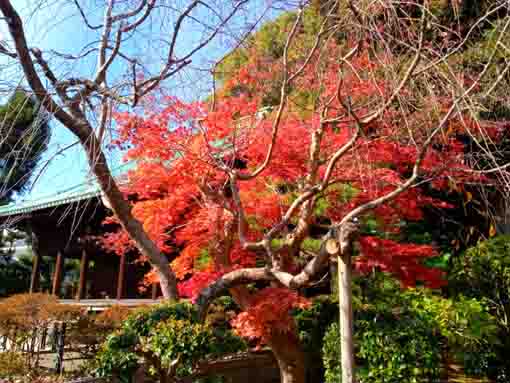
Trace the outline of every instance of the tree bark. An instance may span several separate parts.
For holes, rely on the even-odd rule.
[[[300,342],[294,334],[282,333],[274,330],[269,345],[278,363],[280,373],[281,383],[305,383],[306,379],[306,369],[304,353],[301,348]]]
[[[306,373],[305,356],[301,348],[299,340],[294,333],[281,333],[274,331],[268,344],[270,347],[278,363],[282,383],[305,383]],[[236,302],[245,310],[249,307],[249,293],[246,287],[235,284],[235,287],[230,286],[230,282],[241,283],[256,280],[268,280],[268,271],[263,268],[256,268],[252,269],[237,270],[238,273],[233,272],[229,273],[232,278],[221,279],[203,290],[197,301],[199,308],[199,316],[201,321],[204,321],[208,305],[213,298],[229,291]]]
[[[282,383],[305,383],[306,374],[305,357],[298,338],[294,334],[282,333],[274,331],[271,338],[269,345],[274,356],[277,361]],[[247,309],[251,303],[250,294],[249,290],[244,285],[229,288],[228,282],[215,291],[214,283],[212,287],[211,296],[227,289],[235,301],[243,310]],[[232,239],[231,230],[235,225],[225,229],[225,234],[221,244],[222,246],[217,246],[214,252],[215,258],[215,262],[222,267],[230,267],[230,260],[227,254],[231,251]],[[265,269],[253,269],[252,272],[245,273],[241,271],[239,277],[254,278],[259,278],[263,279],[268,277],[268,271]],[[199,306],[199,313],[202,308],[204,313],[200,317],[204,320],[208,303],[207,294],[201,295],[197,302]]]
[[[341,358],[342,383],[355,383],[354,363],[353,321],[352,300],[352,258],[349,250],[344,254],[338,256],[338,284],[339,302],[340,336]]]

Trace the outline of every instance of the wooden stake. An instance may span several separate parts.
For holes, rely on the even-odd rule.
[[[342,383],[354,383],[354,351],[353,328],[352,293],[352,264],[350,251],[346,252],[348,253],[338,257],[338,287],[339,299],[340,321],[340,335],[341,355],[342,377]]]

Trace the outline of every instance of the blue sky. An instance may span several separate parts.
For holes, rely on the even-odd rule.
[[[31,0],[15,0],[13,4],[24,19],[27,36],[30,46],[39,46],[42,50],[57,48],[65,48],[82,43],[80,34],[77,34],[73,20],[65,14],[71,11],[64,9],[64,17],[57,15],[58,9],[49,7],[33,15],[29,6]],[[33,186],[32,192],[19,198],[26,199],[37,198],[38,196],[50,194],[80,183],[84,181],[88,171],[83,153],[80,147],[76,146],[68,150],[62,155],[56,157],[49,164]],[[40,163],[44,163],[55,155],[57,151],[75,141],[74,136],[65,129],[53,122],[52,136],[49,147]],[[0,77],[11,73],[0,73]],[[4,28],[1,34],[6,35]],[[55,25],[58,19],[62,21]]]
[[[44,52],[52,49],[68,53],[78,53],[80,48],[96,37],[84,26],[71,1],[51,0],[45,2],[30,0],[10,0],[24,20],[28,42],[31,47],[38,47]],[[53,158],[34,184],[30,193],[17,198],[24,200],[29,200],[62,191],[83,183],[89,178],[89,171],[85,156],[80,146],[76,146],[55,157],[58,151],[76,141],[73,135],[53,120],[53,130],[49,148],[41,162],[44,163]],[[206,72],[196,69],[207,67],[215,60],[227,53],[233,44],[232,38],[226,35],[217,38],[193,60],[192,67],[167,84],[167,88],[179,97],[190,100],[203,97],[210,88],[210,77]],[[161,30],[155,31],[150,23],[141,33],[141,37],[132,40],[127,48],[130,54],[157,55],[158,43],[148,44],[142,35],[149,34],[168,33],[173,27],[171,20],[168,24],[168,31]],[[238,35],[243,26],[259,17],[268,6],[268,2],[253,2],[248,10],[234,20],[228,32],[233,35]],[[95,56],[88,60],[82,60],[79,64],[72,67],[58,66],[54,69],[58,73],[71,73],[77,77],[93,72],[95,64]],[[180,36],[179,48],[185,52],[199,37],[192,28]],[[114,151],[108,153],[111,168],[117,168],[121,163],[121,153]],[[88,8],[91,23],[100,22],[102,9]],[[0,80],[4,80],[12,74],[4,70],[0,75]],[[278,11],[266,12],[266,18],[273,17]],[[0,34],[6,37],[5,26],[0,25]],[[121,73],[124,68],[119,66],[113,69]],[[176,1],[175,4],[186,3],[185,1]],[[0,57],[1,64],[6,60]],[[194,16],[201,17],[200,12]],[[45,5],[37,8],[40,3]]]

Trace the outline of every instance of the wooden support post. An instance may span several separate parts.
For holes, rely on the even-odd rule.
[[[64,368],[64,356],[66,325],[65,321],[59,326],[57,328],[58,333],[56,339],[56,353],[57,351],[55,369],[57,374],[62,375]]]
[[[43,327],[42,333],[41,335],[40,346],[39,348],[41,351],[45,349],[47,340],[48,333],[48,329],[47,327]]]
[[[152,286],[152,299],[155,300],[157,299],[158,289],[159,286],[158,283],[153,283]]]
[[[352,244],[359,231],[357,221],[351,221],[344,224],[333,232],[336,238],[333,237],[327,240],[325,246],[327,252],[331,255],[336,254],[337,264],[337,276],[339,303],[340,351],[341,383],[356,383],[354,367],[354,349],[353,326],[352,291]]]
[[[354,375],[354,357],[353,322],[352,299],[352,263],[351,254],[348,252],[342,256],[338,256],[338,289],[339,293],[340,327],[341,367],[342,365],[342,382],[348,383],[352,383],[356,382]]]
[[[33,258],[32,256],[33,261],[31,279],[29,292],[34,293],[38,292],[40,288],[40,271],[42,256],[39,247],[39,242],[38,238],[36,234],[32,232],[32,248]]]
[[[78,290],[76,296],[76,300],[84,299],[86,294],[86,287],[88,268],[88,255],[86,250],[82,248],[82,253],[80,267],[80,272]]]
[[[64,259],[63,252],[59,250],[57,253],[57,257],[55,266],[55,270],[53,278],[52,293],[52,294],[57,296],[58,298],[60,294],[61,283],[62,279],[63,267]]]
[[[119,272],[118,276],[117,293],[116,299],[118,300],[122,299],[122,298],[124,294],[124,281],[125,277],[126,261],[126,256],[124,252],[121,256],[120,261]]]

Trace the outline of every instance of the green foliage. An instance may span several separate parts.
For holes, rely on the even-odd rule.
[[[191,323],[189,320],[175,320],[171,318],[158,324],[150,336],[141,338],[141,350],[145,353],[150,353],[157,359],[164,371],[170,369],[175,363],[176,369],[176,376],[181,377],[189,375],[193,372],[193,368],[196,362],[208,356],[216,356],[224,353],[238,351],[240,344],[240,340],[229,334],[224,334],[228,338],[218,343],[216,335],[212,329],[202,324]]]
[[[118,376],[122,382],[129,382],[132,376],[139,366],[139,357],[135,352],[135,348],[139,341],[139,337],[132,331],[125,330],[123,331],[118,331],[107,338],[96,358],[98,368],[96,372],[99,376],[108,376],[113,375]]]
[[[348,183],[344,183],[339,186],[339,187],[341,191],[340,198],[341,202],[346,203],[348,202],[359,194],[359,190]]]
[[[357,347],[356,356],[362,363],[357,372],[358,379],[362,382],[415,382],[430,381],[437,378],[440,373],[440,344],[429,324],[421,318],[417,318],[413,315],[404,315],[397,316],[389,315],[383,318],[369,318],[356,321],[355,332],[357,336]],[[325,377],[326,383],[340,382],[341,371],[339,363],[339,332],[337,323],[332,323],[325,336],[323,345],[324,363],[326,370]]]
[[[0,203],[8,203],[13,193],[24,192],[29,184],[30,177],[42,154],[46,150],[50,136],[50,128],[46,117],[42,115],[36,102],[22,90],[16,90],[13,95],[5,105],[0,106],[0,134],[1,138],[0,151]]]
[[[98,369],[96,373],[100,376],[117,376],[124,382],[129,382],[134,373],[140,366],[141,361],[150,368],[150,372],[162,380],[173,376],[183,376],[190,374],[196,362],[203,358],[241,350],[245,347],[245,343],[228,330],[197,323],[197,312],[192,304],[184,303],[164,304],[142,309],[135,312],[125,320],[119,330],[110,335],[102,346],[97,358]]]
[[[388,312],[403,311],[420,318],[433,325],[435,333],[440,337],[443,344],[448,346],[451,355],[457,362],[462,363],[467,367],[478,357],[485,358],[482,354],[484,352],[493,353],[489,350],[498,344],[497,320],[491,315],[485,301],[460,295],[447,300],[436,292],[426,289],[413,289],[401,290],[396,281],[382,274],[377,274],[369,280],[362,280],[362,306],[375,312]],[[477,375],[487,374],[487,370],[478,370]]]
[[[4,297],[28,291],[30,283],[31,269],[31,263],[24,262],[24,259],[14,258],[14,245],[16,241],[24,237],[19,232],[3,230],[0,234],[0,247],[5,249],[0,251],[0,297]]]
[[[408,242],[419,244],[431,244],[432,240],[432,236],[428,229],[427,224],[423,222],[406,222],[403,226],[404,233],[403,234]]]
[[[196,361],[213,352],[212,346],[214,342],[214,335],[210,329],[200,324],[193,324],[186,320],[179,320],[169,319],[156,326],[153,334],[147,337],[141,338],[141,350],[152,354],[159,359],[162,368],[167,370],[176,364],[176,376],[182,376],[191,374]]]
[[[155,307],[145,308],[136,311],[126,319],[120,329],[108,336],[97,357],[98,367],[97,373],[102,376],[118,375],[122,381],[130,381],[131,377],[139,366],[139,357],[137,353],[140,342],[140,338],[148,336],[153,328],[155,328],[159,322],[172,318],[179,320],[190,318],[196,314],[191,310],[191,306],[181,304],[179,305],[159,305]]]
[[[211,326],[217,331],[228,331],[230,328],[230,320],[240,311],[238,306],[235,302],[232,297],[228,296],[223,296],[214,300],[209,307],[207,315],[206,323]]]
[[[304,349],[307,353],[317,353],[321,348],[323,338],[329,325],[338,318],[338,302],[333,300],[328,296],[318,296],[312,303],[311,307],[307,309],[297,309],[293,310],[292,314],[297,326],[299,338]]]
[[[237,73],[241,66],[247,62],[249,54],[254,54],[264,59],[273,60],[279,59],[283,55],[285,44],[289,31],[296,19],[296,12],[284,12],[275,19],[269,22],[263,24],[261,28],[249,37],[243,47],[237,49],[229,54],[221,63],[217,69],[218,78],[222,81],[226,81],[230,78],[232,74]],[[320,26],[320,19],[313,8],[309,7],[304,11],[301,39],[304,40],[294,44],[295,45],[307,44],[311,45]],[[292,52],[290,52],[290,56],[292,59]]]
[[[314,210],[314,214],[317,216],[321,216],[325,215],[326,211],[329,206],[329,205],[328,201],[324,198],[319,198],[315,203]]]
[[[354,329],[358,370],[358,377],[361,382],[414,382],[431,381],[439,376],[441,359],[441,339],[433,319],[428,315],[409,308],[405,294],[401,292],[395,282],[389,277],[376,275],[371,281],[364,280],[362,286],[358,287],[362,292],[361,299],[355,302],[355,316]],[[325,369],[325,382],[330,383],[340,381],[339,353],[340,353],[338,324],[336,320],[328,329],[324,338],[323,349],[323,361]]]
[[[453,259],[449,282],[450,290],[454,293],[461,293],[470,297],[487,299],[494,315],[498,318],[500,325],[504,327],[506,332],[510,335],[510,326],[507,324],[506,319],[510,313],[510,236],[499,236],[494,238],[480,243],[476,246],[469,249],[460,256]]]
[[[293,309],[292,315],[296,324],[298,335],[306,357],[306,362],[308,370],[308,381],[321,381],[324,374],[324,369],[321,352],[324,336],[330,324],[338,318],[338,302],[334,300],[331,296],[318,296],[313,301],[311,306],[307,309]]]
[[[313,252],[318,253],[322,244],[323,241],[320,239],[307,238],[303,241],[302,245],[302,249],[310,251]]]
[[[439,332],[447,341],[451,351],[459,350],[461,355],[470,350],[476,352],[490,344],[494,344],[498,342],[496,335],[497,329],[495,321],[488,311],[487,306],[480,301],[475,299],[459,296],[454,300],[445,298],[418,290],[410,290],[404,294],[404,298],[410,310],[426,316],[433,321]]]
[[[510,351],[510,326],[507,321],[510,316],[510,237],[502,235],[480,243],[469,249],[460,256],[453,258],[450,273],[449,287],[452,296],[464,295],[481,300],[487,304],[491,314],[495,317],[498,328],[498,334],[499,342],[494,341],[488,349],[478,355],[468,355],[466,362],[470,364],[470,369],[475,372],[489,371],[490,376],[502,382],[507,380],[510,373],[510,364],[507,356]]]
[[[199,256],[194,262],[194,268],[197,270],[201,270],[207,267],[210,263],[212,259],[207,249],[202,249]]]
[[[490,369],[491,360],[495,359],[500,343],[497,324],[495,318],[489,313],[488,308],[482,301],[460,295],[453,299],[446,299],[429,294],[420,294],[415,291],[410,291],[405,297],[412,310],[426,315],[434,324],[441,335],[444,343],[448,345],[450,356],[458,363],[464,366],[465,373],[474,376],[486,376],[491,374]]]
[[[429,381],[439,376],[442,360],[442,348],[448,346],[450,356],[456,361],[464,365],[467,372],[477,376],[487,374],[487,361],[493,353],[492,349],[498,342],[495,321],[484,303],[476,299],[460,296],[455,299],[445,299],[435,292],[427,289],[412,289],[402,290],[396,280],[382,273],[376,273],[370,276],[355,279],[353,288],[355,321],[354,328],[358,374],[361,382],[418,382]],[[320,310],[328,311],[323,302],[314,304],[310,310],[300,314],[299,326],[301,339],[313,350],[319,344],[316,339],[320,334],[325,334],[322,347],[326,382],[338,382],[340,378],[339,353],[339,341],[336,308],[324,316],[325,320],[318,320]]]

